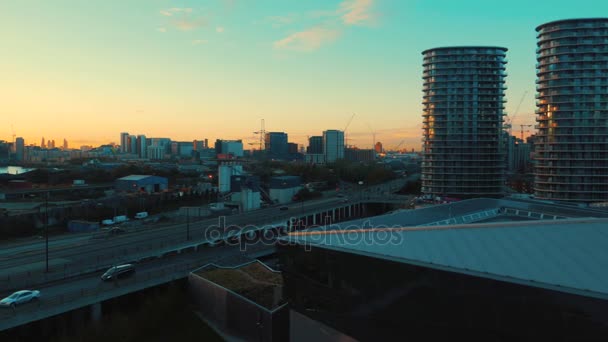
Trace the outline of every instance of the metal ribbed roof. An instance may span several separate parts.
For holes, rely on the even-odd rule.
[[[137,181],[145,179],[151,177],[157,177],[159,176],[145,175],[130,175],[118,179],[118,180],[131,181]]]
[[[373,257],[511,282],[599,298],[608,299],[608,219],[569,219],[565,220],[475,224],[452,226],[324,231],[293,233],[283,239],[293,242]]]

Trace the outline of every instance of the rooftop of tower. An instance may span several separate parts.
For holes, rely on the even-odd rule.
[[[559,23],[573,22],[586,21],[608,21],[608,17],[596,17],[594,18],[578,18],[562,19],[548,22],[537,26],[535,30],[538,32],[543,27],[549,25],[553,25]]]
[[[425,54],[430,51],[443,50],[467,49],[497,49],[505,51],[505,53],[509,49],[505,47],[493,46],[446,46],[444,47],[439,47],[427,49],[423,51],[422,50],[422,54]]]

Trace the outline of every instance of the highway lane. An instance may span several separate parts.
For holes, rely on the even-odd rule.
[[[16,283],[27,283],[27,278],[19,282],[15,280],[21,277],[31,278],[33,283],[80,272],[119,262],[132,260],[135,255],[140,255],[187,242],[186,237],[187,224],[183,223],[157,228],[141,227],[135,232],[105,239],[83,239],[80,235],[66,243],[51,245],[49,262],[52,270],[49,274],[40,275],[44,270],[44,253],[43,242],[38,242],[28,250],[22,245],[11,250],[3,250],[4,259],[0,258],[0,289],[8,288]],[[278,207],[274,207],[225,217],[226,226],[234,225],[241,226],[256,224],[260,225],[281,222],[286,222],[292,217],[305,212],[310,213],[351,204],[358,195],[351,195],[351,203],[342,203],[344,199],[340,198],[326,198],[314,201],[288,204],[288,210],[282,210]],[[220,220],[216,218],[190,222],[190,242],[206,242],[207,236],[203,233],[209,233],[215,226],[216,232]]]
[[[41,291],[41,301],[22,305],[13,310],[9,308],[0,309],[0,330],[6,329],[15,326],[87,305],[103,300],[159,284],[176,277],[183,277],[189,272],[201,266],[224,258],[235,257],[247,252],[243,252],[236,246],[222,246],[220,247],[210,247],[200,252],[181,254],[168,259],[157,260],[144,263],[136,264],[136,272],[133,276],[123,279],[105,282],[100,279],[102,272],[97,272],[78,277],[60,281],[40,287],[33,288]],[[274,247],[257,246],[248,252],[272,251]],[[0,298],[10,294],[9,292],[0,292]]]
[[[186,237],[186,224],[179,224],[174,226],[145,232],[129,233],[111,238],[98,240],[94,239],[83,240],[69,247],[55,248],[51,250],[49,260],[50,266],[50,273],[44,273],[45,266],[43,250],[36,254],[26,253],[18,253],[9,259],[0,261],[0,289],[14,288],[19,284],[34,284],[69,275],[90,270],[120,262],[136,259],[134,255],[150,254],[159,249],[187,242]],[[269,208],[258,212],[226,217],[226,226],[251,224],[256,222],[263,223],[272,223],[281,220],[285,222],[293,215],[292,209],[283,212],[277,208]],[[190,224],[191,242],[197,241],[201,243],[208,240],[202,231],[209,231],[219,224],[217,218]],[[304,207],[304,211],[326,209],[329,203],[336,202],[341,205],[341,199],[337,199],[330,202],[325,201],[320,204],[310,204]]]
[[[186,240],[187,223],[176,223],[169,226],[156,227],[152,226],[143,226],[132,228],[127,228],[127,233],[121,236],[103,238],[104,232],[99,232],[76,236],[68,239],[64,238],[59,239],[49,238],[50,253],[56,256],[64,256],[64,254],[55,254],[70,249],[73,254],[77,252],[74,247],[82,246],[100,249],[115,248],[122,245],[142,243],[163,238],[174,238]],[[317,202],[290,205],[288,210],[283,211],[278,208],[269,208],[241,214],[215,218],[209,218],[197,221],[193,220],[190,224],[191,237],[196,236],[201,237],[206,230],[211,227],[218,227],[223,219],[226,226],[236,225],[241,226],[260,224],[265,224],[288,220],[292,216],[311,211],[321,210],[328,206],[341,205],[341,199],[325,199]],[[10,247],[3,247],[0,252],[0,269],[8,265],[1,259],[8,257],[15,262],[21,256],[44,256],[45,240],[38,240],[31,243]],[[82,249],[78,252],[87,251]],[[98,239],[94,237],[102,237]]]
[[[277,216],[286,216],[279,209],[282,205],[277,205],[269,208],[265,208],[246,213],[228,216],[229,224],[247,224],[253,216],[254,221],[252,223],[257,223],[256,218],[262,217],[266,218],[278,212]],[[45,243],[39,239],[34,240],[17,242],[0,243],[0,258],[3,256],[13,256],[17,253],[24,251],[35,250],[40,250],[40,245]],[[323,204],[331,205],[339,203],[342,199],[333,197],[309,201],[288,204],[289,212],[297,214],[297,210],[307,210],[317,208],[321,208]],[[63,245],[65,246],[85,240],[89,234],[84,234],[75,234],[63,235],[51,238],[49,243],[51,247]],[[173,230],[178,224],[174,224],[169,226],[165,225],[145,225],[137,230],[141,230],[150,231],[154,229],[160,229]],[[371,190],[365,187],[360,190],[355,190],[351,193],[345,192],[348,196],[356,197],[362,191]],[[207,219],[197,221],[193,219],[192,224],[209,224]],[[386,185],[377,185],[369,188],[381,187]]]

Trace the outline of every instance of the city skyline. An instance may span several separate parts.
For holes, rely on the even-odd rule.
[[[118,132],[124,131],[185,141],[203,137],[256,141],[261,119],[266,119],[266,131],[284,131],[296,143],[307,146],[307,138],[329,129],[343,130],[353,112],[357,115],[347,132],[349,143],[372,149],[373,140],[370,125],[388,149],[404,140],[403,148],[420,150],[422,118],[420,65],[422,50],[448,45],[497,45],[509,48],[506,112],[512,114],[525,93],[514,127],[521,123],[534,124],[536,26],[553,20],[594,16],[608,7],[593,1],[583,1],[575,8],[561,8],[553,1],[524,2],[515,0],[500,10],[493,4],[468,1],[453,3],[438,1],[413,1],[403,2],[372,0],[249,3],[242,1],[138,1],[127,4],[111,1],[93,5],[68,0],[51,3],[39,1],[24,3],[14,1],[5,5],[6,20],[0,24],[6,50],[2,67],[4,98],[0,113],[6,119],[0,139],[12,141],[12,133],[29,143],[38,143],[43,136],[68,138],[71,146],[98,145],[116,141]],[[423,28],[426,35],[417,34]]]

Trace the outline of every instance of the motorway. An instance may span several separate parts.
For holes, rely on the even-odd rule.
[[[245,253],[272,253],[273,247],[261,245],[252,246],[248,251],[243,251],[237,246],[209,247],[201,251],[176,255],[169,258],[154,260],[136,264],[136,274],[128,278],[108,282],[101,281],[100,277],[103,271],[89,273],[84,275],[51,283],[37,288],[41,293],[41,299],[37,302],[24,304],[14,309],[8,308],[0,308],[0,331],[16,326],[88,305],[153,286],[184,277],[191,271],[197,268],[222,259],[241,255]],[[9,294],[0,292],[1,297]]]
[[[277,206],[244,213],[217,218],[210,218],[192,222],[167,225],[145,225],[129,228],[126,233],[112,237],[99,233],[92,233],[53,237],[49,241],[49,272],[45,272],[45,242],[42,238],[35,241],[4,244],[0,246],[0,292],[30,287],[102,269],[117,263],[144,259],[150,256],[160,256],[173,246],[201,243],[220,239],[224,231],[221,227],[235,226],[239,227],[264,226],[270,224],[279,224],[303,214],[310,214],[353,204],[357,202],[357,194],[351,194],[349,203],[343,203],[343,198],[324,198],[317,200],[288,204],[288,210],[281,210]],[[376,187],[378,193],[390,190],[388,185]],[[221,224],[223,218],[225,223]]]
[[[241,251],[243,246],[210,246],[204,242],[227,239],[223,227],[235,226],[253,228],[285,223],[301,215],[308,215],[355,204],[363,200],[363,196],[380,198],[403,185],[398,182],[375,187],[368,192],[358,191],[347,194],[350,200],[335,197],[289,204],[286,211],[277,206],[220,218],[210,218],[191,222],[166,225],[143,225],[130,228],[125,233],[112,237],[98,233],[90,233],[58,236],[49,239],[49,272],[45,272],[44,240],[23,241],[0,245],[0,297],[19,289],[40,289],[43,297],[38,304],[28,304],[14,310],[0,310],[0,330],[15,326],[111,298],[185,276],[193,269],[228,256],[236,256],[255,250],[273,249],[268,244],[262,241],[247,245],[246,252]],[[123,281],[104,283],[99,280],[100,274],[112,265],[126,262],[137,262],[137,272],[135,276]],[[186,239],[188,230],[190,239]]]

